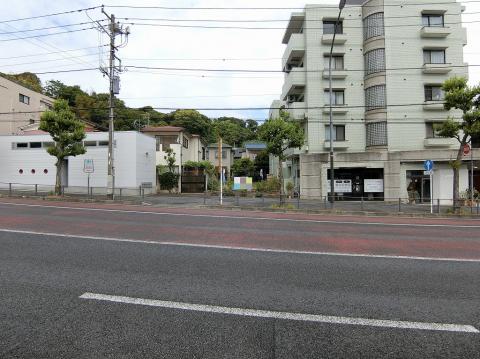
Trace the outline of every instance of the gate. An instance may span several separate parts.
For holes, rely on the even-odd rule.
[[[205,175],[196,175],[184,174],[181,179],[182,193],[203,193],[205,190],[205,179],[206,181]]]

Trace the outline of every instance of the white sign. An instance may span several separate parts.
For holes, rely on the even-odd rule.
[[[384,191],[384,183],[383,179],[365,179],[364,182],[364,192],[367,193],[383,193]]]
[[[352,180],[334,180],[334,189],[335,193],[352,193]],[[328,180],[328,189],[330,192],[330,180]]]
[[[84,170],[83,168],[84,173],[93,173],[94,171],[94,164],[93,159],[85,159],[84,162]]]
[[[433,173],[433,171],[424,171],[424,175],[427,176],[431,176]]]

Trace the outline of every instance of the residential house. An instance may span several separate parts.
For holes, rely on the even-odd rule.
[[[9,80],[0,75],[0,135],[9,135],[21,133],[26,126],[38,124],[39,123],[42,112],[52,107],[54,99],[32,90],[26,87],[19,82]]]
[[[224,143],[222,146],[222,167],[225,171],[226,178],[230,178],[231,168],[234,160],[233,151],[233,147],[229,145]],[[218,143],[213,143],[208,145],[208,151],[207,158],[215,167],[218,172],[219,164],[219,152]]]
[[[199,135],[193,135],[186,132],[184,128],[171,126],[147,126],[141,130],[142,133],[156,139],[156,165],[166,166],[168,162],[164,159],[167,155],[166,149],[172,149],[176,160],[175,166],[177,173],[180,173],[185,162],[192,161],[197,162],[206,160],[206,145]]]

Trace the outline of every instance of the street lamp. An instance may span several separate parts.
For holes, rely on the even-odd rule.
[[[337,19],[335,23],[333,37],[330,50],[329,59],[329,117],[330,147],[330,155],[329,153],[330,161],[330,202],[333,204],[335,200],[334,197],[334,161],[333,138],[333,116],[332,110],[333,100],[332,77],[332,64],[333,48],[335,40],[337,29],[340,22],[341,15],[342,11],[346,4],[346,0],[341,0],[339,4],[339,13]]]

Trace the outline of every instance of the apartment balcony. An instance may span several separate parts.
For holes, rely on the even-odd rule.
[[[343,70],[332,69],[332,79],[345,79],[347,76],[347,71],[343,69]],[[327,69],[326,68],[323,72],[323,78],[325,79],[329,79],[329,70]]]
[[[296,120],[303,120],[305,119],[306,111],[306,103],[304,102],[293,102],[289,104],[288,105],[286,109],[292,118]]]
[[[343,115],[348,113],[348,108],[345,107],[345,105],[340,105],[342,106],[337,105],[333,105],[332,108],[332,114],[335,115]],[[329,105],[325,105],[322,112],[325,114],[329,114],[330,112],[330,107]]]
[[[438,137],[440,138],[428,138],[424,140],[424,146],[430,148],[434,147],[438,148],[443,147],[447,148],[452,146],[456,144],[456,139]]]
[[[423,67],[423,73],[426,74],[447,74],[452,71],[452,64],[448,63],[438,64],[432,64],[428,63],[430,64],[424,64]]]
[[[342,45],[346,43],[347,39],[347,35],[343,34],[336,34],[335,39],[335,41],[334,45]],[[323,34],[322,36],[321,43],[325,45],[331,45],[333,41],[333,34]]]
[[[286,100],[289,95],[296,94],[300,94],[305,91],[306,83],[306,73],[304,68],[293,68],[290,72],[286,74],[284,84],[282,90],[282,100]]]
[[[349,148],[349,142],[347,141],[333,141],[333,149],[336,150],[345,150]],[[330,147],[330,142],[329,140],[325,140],[324,144],[324,148],[329,149]]]
[[[443,101],[425,101],[423,107],[424,110],[427,111],[441,111],[445,110]]]
[[[449,35],[451,34],[451,28],[447,27],[426,26],[421,29],[420,34],[422,38],[445,38]]]
[[[305,34],[295,34],[297,33],[291,35],[286,48],[283,55],[282,60],[282,68],[286,68],[288,64],[293,66],[298,65],[299,61],[304,58],[305,50]]]

